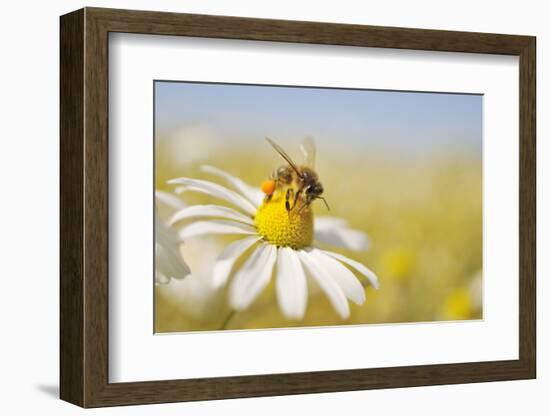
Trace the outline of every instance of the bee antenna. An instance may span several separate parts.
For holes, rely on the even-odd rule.
[[[320,196],[319,195],[318,199],[321,199],[324,203],[328,211],[330,211],[330,208],[325,198]]]

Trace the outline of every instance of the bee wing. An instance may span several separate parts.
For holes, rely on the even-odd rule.
[[[280,146],[269,138],[265,136],[265,138],[279,154],[292,168],[300,178],[302,178],[302,174],[300,170],[296,164],[294,163],[290,157]]]
[[[305,137],[300,146],[302,152],[304,156],[304,165],[310,168],[315,168],[316,151],[316,147],[315,142],[313,138],[309,136]]]

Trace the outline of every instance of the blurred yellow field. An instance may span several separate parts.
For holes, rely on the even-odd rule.
[[[353,227],[367,232],[371,243],[370,249],[363,253],[344,252],[345,254],[370,266],[379,276],[381,289],[377,291],[367,287],[367,302],[361,306],[354,306],[347,324],[481,319],[482,217],[481,170],[479,160],[441,158],[429,160],[419,160],[406,166],[400,165],[399,160],[329,160],[323,156],[319,169],[333,214],[347,218]],[[252,308],[235,316],[229,327],[235,329],[295,326],[335,325],[342,323],[321,293],[311,298],[305,318],[300,322],[286,320],[277,309],[272,283]],[[157,286],[156,331],[163,332],[218,328],[223,321],[226,309],[215,306],[198,316],[188,310],[180,298],[169,295],[165,287]],[[264,158],[250,158],[244,167],[238,152],[231,156],[225,155],[218,166],[240,177],[250,184],[259,184],[273,169],[275,159],[266,147]],[[170,164],[157,159],[157,188],[167,190],[166,179],[181,176],[205,177],[195,165],[187,170],[169,169]],[[184,197],[194,203],[206,203],[209,197],[188,194]],[[322,212],[325,208],[320,203],[315,209]],[[159,148],[158,157],[162,157],[163,151]]]

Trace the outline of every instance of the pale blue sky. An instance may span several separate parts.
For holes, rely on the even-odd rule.
[[[155,81],[156,126],[158,137],[185,126],[205,126],[221,139],[238,137],[243,140],[263,140],[264,136],[278,137],[282,136],[300,138],[310,134],[318,141],[330,140],[333,144],[336,138],[342,145],[380,150],[414,152],[432,152],[465,151],[480,155],[482,135],[482,96],[478,95],[314,88]]]

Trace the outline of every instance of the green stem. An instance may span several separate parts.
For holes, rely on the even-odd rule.
[[[223,322],[220,328],[220,330],[226,330],[230,322],[236,313],[236,311],[232,309]]]

